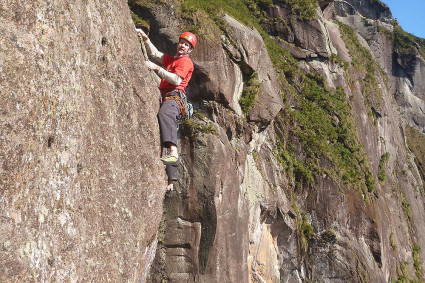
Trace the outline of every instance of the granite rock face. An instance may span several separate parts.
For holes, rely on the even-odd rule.
[[[131,10],[149,23],[150,39],[162,51],[173,55],[180,31],[195,27],[199,41],[191,56],[196,68],[187,91],[197,113],[180,127],[179,148],[181,164],[175,194],[164,198],[165,178],[159,159],[159,136],[156,118],[158,92],[153,77],[145,67],[126,2],[112,3],[97,1],[87,4],[62,0],[54,4],[44,2],[1,4],[0,84],[0,155],[0,281],[16,281],[211,282],[389,282],[403,278],[423,280],[421,267],[425,257],[425,202],[420,159],[406,144],[406,125],[420,132],[424,130],[423,99],[424,59],[419,51],[413,57],[394,52],[391,34],[393,26],[390,9],[379,1],[319,0],[312,19],[298,19],[286,2],[276,1],[275,5],[248,10],[261,17],[261,30],[229,13],[210,14],[193,6],[189,20],[180,1],[130,1]],[[349,186],[328,170],[322,170],[306,181],[304,164],[312,153],[293,129],[304,129],[302,123],[291,123],[291,115],[302,114],[300,99],[322,103],[304,95],[305,81],[312,79],[329,93],[344,90],[343,102],[350,106],[355,131],[345,148],[350,151],[351,140],[357,140],[364,155],[359,163],[368,165],[374,189],[363,192]],[[248,110],[241,108],[241,96],[255,92]],[[323,168],[333,167],[332,159],[321,155],[316,161]],[[330,114],[332,126],[338,127],[344,117],[335,111]],[[287,62],[277,62],[276,50],[286,54]],[[357,50],[370,61],[365,68]]]
[[[165,188],[164,175],[159,159],[159,138],[156,117],[158,94],[147,70],[142,63],[142,54],[126,2],[93,1],[89,3],[78,1],[29,1],[3,1],[0,5],[0,217],[0,282],[32,282],[141,281],[149,252],[154,254],[157,233],[161,216],[162,198]]]
[[[285,41],[279,41],[285,48],[297,50],[288,46],[287,43],[294,44],[297,48],[302,50],[304,56],[297,55],[293,50],[293,56],[299,58],[312,57],[316,57],[320,56],[325,57],[330,57],[331,53],[335,53],[334,49],[329,40],[329,36],[328,31],[324,24],[323,17],[318,6],[315,12],[317,18],[310,20],[303,20],[299,19],[290,12],[290,6],[286,4],[272,6],[269,11],[269,20],[267,24],[270,33],[276,35]]]
[[[162,233],[149,279],[158,283],[164,278],[171,282],[306,282],[310,280],[322,282],[386,282],[399,277],[401,268],[412,278],[416,277],[413,256],[414,245],[423,247],[422,233],[424,208],[420,174],[404,144],[403,126],[412,122],[398,111],[411,111],[413,107],[396,103],[401,78],[394,74],[394,66],[404,63],[394,57],[391,38],[378,30],[378,25],[391,31],[391,13],[385,5],[368,3],[361,1],[321,1],[317,9],[317,17],[311,20],[297,20],[285,3],[266,8],[263,26],[272,38],[298,60],[299,67],[303,72],[321,74],[330,88],[342,87],[353,110],[359,140],[365,151],[377,188],[370,202],[358,191],[340,187],[325,175],[315,178],[315,190],[305,186],[288,196],[293,181],[276,156],[276,145],[283,140],[294,147],[300,147],[299,142],[287,135],[287,123],[281,114],[292,109],[285,107],[283,93],[279,94],[262,39],[256,30],[243,24],[227,14],[223,15],[224,32],[220,36],[202,38],[192,57],[197,68],[189,93],[202,115],[195,115],[192,126],[182,128],[180,144],[182,154],[181,179],[178,183],[176,196],[165,200]],[[363,83],[366,73],[349,66],[357,60],[349,50],[338,21],[352,28],[356,33],[356,39],[383,71],[374,73],[379,90],[379,98],[368,96]],[[246,74],[259,73],[260,81],[272,100],[260,96],[258,102],[244,118],[237,103],[247,83]],[[153,17],[158,30],[173,30],[168,19]],[[383,157],[387,152],[389,157],[385,169],[387,179],[383,183],[378,180]],[[301,222],[310,224],[314,232],[308,239],[304,239]],[[423,69],[406,62],[411,74],[419,76]],[[147,8],[140,16],[145,18],[158,12]],[[251,118],[265,110],[270,114],[261,119]],[[348,69],[333,59],[327,59],[336,56],[347,63]],[[173,244],[169,242],[172,235],[178,235]],[[376,118],[368,116],[371,108]],[[406,206],[416,207],[407,213]],[[151,24],[152,35],[158,33]],[[219,80],[223,74],[228,78],[223,81]],[[421,251],[419,258],[425,257]]]
[[[388,6],[382,2],[378,0],[377,1],[373,0],[374,1],[354,0],[340,1],[336,0],[335,2],[343,3],[344,5],[348,5],[352,7],[356,14],[359,14],[369,19],[374,20],[384,20],[384,21],[392,19],[392,14]]]

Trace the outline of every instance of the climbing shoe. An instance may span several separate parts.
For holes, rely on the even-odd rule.
[[[179,163],[179,159],[176,157],[172,155],[166,155],[160,158],[160,160],[166,165],[177,166]]]
[[[165,194],[166,197],[171,198],[175,196],[176,195],[176,191],[174,190],[167,190],[167,192]]]

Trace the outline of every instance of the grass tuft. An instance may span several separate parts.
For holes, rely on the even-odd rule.
[[[239,103],[241,107],[244,114],[247,115],[250,111],[255,103],[256,99],[261,88],[261,84],[258,79],[258,75],[257,73],[253,73],[248,80],[244,86],[244,87]]]

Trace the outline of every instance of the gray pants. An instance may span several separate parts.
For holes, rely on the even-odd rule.
[[[178,121],[177,119],[180,113],[180,108],[176,101],[172,100],[167,100],[163,102],[158,113],[158,119],[160,127],[161,139],[161,143],[163,147],[169,147],[171,143],[177,146],[177,131]],[[173,180],[174,181],[178,180],[177,167],[166,165],[166,172],[169,181]]]

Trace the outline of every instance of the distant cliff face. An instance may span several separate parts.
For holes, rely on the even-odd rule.
[[[423,280],[422,262],[425,258],[424,146],[423,83],[424,69],[423,46],[397,27],[387,6],[377,0],[265,1],[157,1],[128,1],[134,19],[149,25],[151,41],[162,51],[172,54],[179,34],[184,30],[194,31],[200,39],[192,56],[196,68],[187,92],[196,110],[192,119],[181,125],[179,144],[181,163],[176,196],[163,199],[165,176],[158,160],[159,136],[155,114],[158,108],[156,84],[145,67],[126,3],[93,2],[89,4],[61,1],[53,5],[46,2],[0,4],[0,75],[1,79],[0,162],[0,281],[71,281],[188,282],[386,282],[401,280]]]
[[[147,255],[154,252],[156,235],[161,217],[162,198],[165,187],[165,179],[159,159],[159,137],[156,123],[157,97],[155,86],[141,60],[142,56],[126,1],[115,2],[43,1],[2,1],[0,8],[0,233],[0,282],[106,282],[142,281]]]

